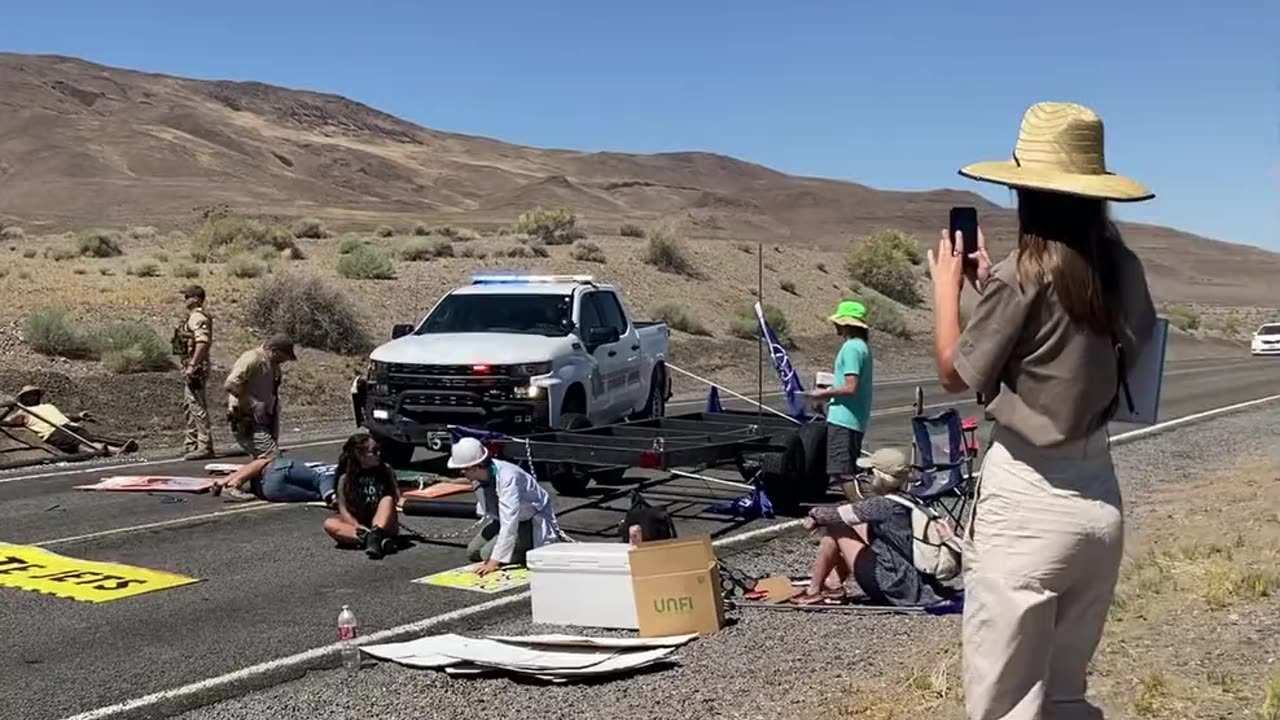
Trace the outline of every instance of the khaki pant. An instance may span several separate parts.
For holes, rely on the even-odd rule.
[[[1117,580],[1123,545],[1123,515],[1120,493],[1105,431],[1056,449],[1037,448],[998,426],[984,460],[965,556],[965,607],[963,619],[964,676],[967,717],[971,720],[1052,720],[1103,717],[1100,711],[1085,700],[1087,668],[1099,642]]]
[[[206,384],[204,379],[185,382],[183,400],[185,420],[185,431],[184,446],[187,452],[212,452],[211,423],[207,405]]]
[[[230,428],[239,447],[253,458],[261,458],[278,451],[278,441],[275,428],[276,424],[272,423],[270,427],[260,425],[251,414],[235,414],[230,420]]]

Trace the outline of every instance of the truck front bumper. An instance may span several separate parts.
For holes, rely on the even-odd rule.
[[[439,450],[451,445],[447,426],[456,425],[513,435],[522,435],[549,429],[549,403],[545,396],[528,400],[488,400],[472,405],[453,404],[449,395],[424,391],[406,391],[395,394],[374,393],[362,379],[357,379],[352,388],[353,411],[357,422],[375,435],[402,443]]]

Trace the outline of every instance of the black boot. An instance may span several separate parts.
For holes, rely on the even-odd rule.
[[[370,559],[381,559],[385,554],[383,548],[385,537],[381,528],[374,526],[367,533],[364,538],[365,544],[365,552]]]

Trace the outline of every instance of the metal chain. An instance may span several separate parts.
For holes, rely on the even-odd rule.
[[[472,534],[489,521],[485,518],[481,518],[464,528],[459,530],[445,533],[439,533],[428,535],[420,532],[407,525],[401,520],[400,526],[405,533],[413,539],[424,541],[450,540],[460,538]]]

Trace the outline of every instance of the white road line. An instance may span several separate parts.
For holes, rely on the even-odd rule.
[[[262,663],[187,685],[154,693],[132,700],[103,707],[70,717],[64,720],[102,720],[128,717],[133,713],[155,714],[157,709],[181,705],[182,701],[220,690],[264,680],[275,674],[293,673],[318,666],[339,653],[340,646],[335,643]],[[443,625],[517,604],[529,598],[530,592],[523,591],[514,595],[493,600],[383,630],[359,639],[359,645],[397,641]],[[1113,436],[1111,444],[1122,444],[1189,423],[1280,399],[1280,394],[1192,414]],[[782,534],[802,526],[802,520],[794,519],[735,535],[714,542],[715,547],[725,547]]]
[[[298,507],[298,504],[274,503],[256,501],[237,508],[162,521],[112,529],[79,535],[37,542],[28,544],[33,546],[42,547],[95,539],[126,533],[142,531],[199,522],[205,520],[254,511]]]

